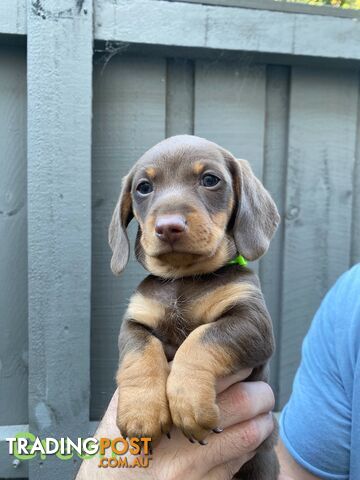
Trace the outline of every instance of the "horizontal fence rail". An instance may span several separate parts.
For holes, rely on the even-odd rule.
[[[310,5],[303,3],[291,3],[286,0],[168,0],[166,1],[176,2],[193,3],[205,5],[254,9],[259,10],[277,11],[291,13],[299,13],[311,15],[332,16],[338,17],[357,18],[360,16],[359,10],[353,9],[337,8],[333,6],[323,5]]]
[[[240,7],[205,4],[198,2],[171,2],[164,0],[94,0],[94,39],[99,40],[150,45],[212,49],[236,50],[296,56],[305,56],[337,59],[360,60],[360,14],[355,11],[343,17],[319,15],[315,6],[312,14],[297,13]],[[0,0],[0,33],[25,35],[27,31],[26,14],[26,2],[22,0]],[[33,0],[27,4],[43,21],[48,17],[63,19],[72,9],[68,5],[62,10],[57,7],[54,11],[46,6],[50,2]]]

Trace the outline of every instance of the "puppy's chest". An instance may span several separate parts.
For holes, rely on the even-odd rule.
[[[155,291],[153,297],[153,302],[159,302],[162,309],[162,315],[158,317],[155,321],[151,320],[152,326],[152,331],[155,336],[161,340],[168,360],[171,361],[180,345],[193,330],[202,323],[202,319],[193,313],[196,312],[197,298],[199,294],[182,289],[172,287],[160,292],[157,296]]]
[[[216,321],[227,309],[231,307],[238,298],[243,288],[240,282],[234,279],[214,277],[206,280],[184,279],[169,283],[151,282],[151,287],[142,292],[146,295],[147,308],[150,325],[155,335],[159,337],[163,342],[179,346],[191,332],[200,325]]]
[[[221,318],[240,301],[246,299],[256,287],[252,279],[253,275],[250,271],[240,271],[235,268],[227,268],[219,273],[202,277],[201,279],[190,278],[167,282],[153,276],[147,277],[140,285],[136,293],[132,298],[126,316],[145,325],[163,343],[169,359],[173,357],[177,349],[190,333],[200,325],[214,322]]]
[[[189,333],[202,323],[202,319],[196,314],[196,305],[198,304],[199,296],[198,292],[190,292],[189,290],[182,288],[173,288],[167,292],[165,302],[163,302],[164,312],[163,318],[159,319],[158,324],[155,329],[158,333],[165,336],[174,343],[179,344],[189,335]]]
[[[203,289],[195,283],[190,286],[189,282],[180,281],[168,282],[161,281],[153,277],[149,277],[140,285],[136,294],[131,298],[127,316],[136,320],[150,328],[154,334],[164,342],[169,342],[175,345],[179,346],[189,333],[202,323],[202,319],[199,315],[196,309]]]

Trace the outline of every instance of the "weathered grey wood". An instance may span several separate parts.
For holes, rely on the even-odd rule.
[[[28,476],[28,467],[29,461],[24,461],[18,462],[13,456],[9,455],[8,450],[8,442],[6,442],[6,438],[13,437],[20,432],[24,433],[28,432],[28,426],[29,425],[26,424],[7,426],[0,426],[0,479],[6,479],[15,478],[22,479]]]
[[[116,2],[109,0],[95,0],[95,37],[100,40],[108,40],[156,45],[170,45],[174,47],[196,47],[212,49],[237,50],[278,54],[286,54],[327,58],[360,59],[360,25],[358,19],[299,14],[242,8],[220,7],[189,3],[147,0],[120,0]]]
[[[186,59],[178,58],[180,59],[168,59],[167,64],[166,91],[166,137],[178,134],[192,134],[194,126],[194,66],[192,62]]]
[[[314,57],[356,59],[360,59],[360,31],[358,14],[354,11],[310,7],[284,4],[279,2],[267,5],[265,9],[258,10],[250,8],[249,2],[245,2],[244,7],[205,5],[194,2],[171,2],[164,0],[120,0],[116,2],[109,0],[95,0],[95,39],[183,47],[194,47],[230,50],[242,50],[280,54],[287,54]],[[0,0],[0,33],[15,34],[26,34],[26,0],[7,1]],[[64,19],[68,5],[60,14]],[[305,9],[303,13],[295,13],[300,9]],[[323,16],[328,10],[332,15]]]
[[[265,142],[263,182],[276,202],[282,221],[266,255],[261,259],[259,272],[263,291],[267,306],[272,318],[277,347],[271,365],[271,383],[277,398],[279,387],[279,356],[281,340],[281,320],[282,286],[283,255],[284,241],[284,223],[283,219],[285,206],[285,198],[287,155],[287,147],[289,92],[290,68],[268,65],[267,70],[265,132]]]
[[[114,277],[110,270],[111,253],[107,241],[107,230],[120,190],[122,178],[141,154],[165,136],[166,63],[164,59],[114,56],[105,67],[96,58],[96,67],[94,77],[93,167],[92,195],[93,199],[93,228],[92,309],[92,328],[91,411],[91,418],[97,419],[102,415],[115,387],[114,378],[118,363],[118,349],[117,342],[122,316],[126,308],[130,295],[146,273],[135,260],[133,252],[128,266],[119,278]],[[135,238],[135,221],[130,226],[130,239],[133,247]]]
[[[233,49],[232,44],[236,41],[235,49],[314,56],[319,55],[331,58],[345,57],[359,59],[359,11],[327,7],[314,7],[270,0],[206,0],[205,5],[196,0],[165,1],[157,0],[160,5],[155,5],[154,0],[123,0],[116,2],[109,0],[96,0],[95,38],[101,40],[110,40],[140,43],[133,37],[143,36],[144,43],[228,49]],[[27,31],[26,18],[26,0],[0,0],[0,33],[9,34],[25,35]],[[207,20],[217,18],[217,22],[206,32]],[[221,33],[230,34],[233,38],[230,44],[225,37],[221,42]],[[227,33],[228,22],[235,13],[236,18],[230,23],[235,27]],[[260,20],[262,29],[253,29],[251,25],[259,24]],[[144,8],[147,8],[147,15],[143,16]],[[243,29],[239,30],[238,25],[244,25]],[[223,30],[215,35],[215,30]],[[309,36],[307,43],[304,34]],[[323,21],[324,16],[330,17]],[[271,32],[275,29],[275,35]]]
[[[195,134],[206,137],[230,150],[236,157],[248,159],[257,175],[262,178],[264,146],[265,87],[266,83],[265,67],[261,65],[251,65],[251,59],[244,55],[243,62],[239,63],[198,61],[196,65],[195,88]]]
[[[265,98],[266,86],[265,67],[260,65],[251,65],[251,58],[244,55],[243,61],[238,63],[202,61],[196,62],[195,93],[195,134],[209,139],[218,143],[228,149],[237,157],[249,160],[256,175],[261,179],[263,172]],[[258,266],[256,261],[250,265],[257,272]]]
[[[290,3],[286,0],[278,1],[280,0],[169,0],[167,1],[175,2],[194,3],[213,6],[236,7],[256,9],[287,12],[296,13],[303,13],[313,15],[319,15],[345,17],[358,18],[360,14],[359,10],[338,8],[330,6],[308,5],[301,3]]]
[[[287,185],[283,282],[282,327],[280,350],[280,387],[279,404],[281,408],[290,393],[294,373],[300,360],[300,345],[315,312],[323,296],[336,279],[350,265],[352,187],[358,95],[358,76],[356,72],[316,69],[297,68],[293,70],[291,91]]]
[[[87,432],[89,421],[89,373],[91,242],[91,102],[92,80],[92,1],[88,0],[77,2],[44,0],[40,3],[33,1],[28,11],[28,239],[29,283],[29,430],[41,436],[67,436],[76,438]],[[33,461],[29,464],[30,477],[38,479],[59,479],[70,478],[76,466],[74,462],[64,462],[52,455],[45,462]]]
[[[352,230],[351,253],[351,264],[355,264],[360,262],[360,89],[358,95],[358,109],[356,131],[357,135],[356,139],[355,162],[354,174],[353,179],[353,194],[352,217]],[[360,81],[359,83],[359,90],[360,88]]]
[[[209,6],[222,9],[228,7],[234,8],[263,10],[282,12],[294,15],[305,14],[309,14],[319,17],[324,16],[350,18],[359,18],[359,11],[329,7],[316,7],[300,4],[295,4],[271,0],[179,0],[166,0],[170,3],[177,3],[200,4],[205,8]],[[27,31],[26,18],[27,3],[26,0],[0,0],[0,33],[9,34],[25,35]],[[110,27],[103,24],[104,15],[101,18],[97,17],[97,30],[102,31]],[[98,4],[97,10],[100,11],[103,7],[103,3],[111,0],[97,0]],[[96,32],[95,37],[99,39],[104,39],[104,34]],[[349,43],[351,43],[351,37],[349,36]],[[113,24],[113,19],[109,19]],[[128,1],[135,3],[133,0]],[[164,0],[160,0],[163,4]],[[149,6],[154,6],[149,3]],[[155,0],[148,0],[152,2]]]
[[[26,0],[0,0],[0,33],[9,34],[13,34],[22,35],[26,34]]]
[[[1,327],[0,340],[0,424],[22,423],[28,421],[27,402],[27,365],[28,353],[27,330],[27,233],[26,224],[27,220],[26,205],[26,57],[24,49],[0,47],[0,216],[0,323]]]

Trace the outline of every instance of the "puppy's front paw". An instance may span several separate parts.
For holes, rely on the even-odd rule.
[[[173,368],[168,378],[167,387],[167,394],[173,423],[179,428],[190,441],[198,440],[200,444],[206,444],[205,439],[208,434],[213,430],[219,428],[219,409],[216,402],[215,380],[196,371],[179,371],[175,368]]]
[[[159,386],[148,386],[143,386],[119,387],[119,396],[117,412],[117,425],[123,437],[150,437],[153,442],[159,439],[163,433],[167,434],[171,427],[171,418],[165,388],[160,390]]]

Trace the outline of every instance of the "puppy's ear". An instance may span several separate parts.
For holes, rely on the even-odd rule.
[[[237,203],[233,228],[233,235],[238,252],[248,260],[252,261],[261,257],[268,249],[270,241],[274,234],[280,221],[280,217],[276,206],[270,195],[259,180],[255,176],[247,160],[237,159],[230,155],[227,160],[233,179],[234,190]]]
[[[111,261],[111,270],[115,275],[119,275],[123,270],[128,262],[130,249],[129,241],[126,230],[127,227],[133,217],[131,190],[132,176],[130,174],[123,178],[121,192],[113,214],[108,233],[109,244],[113,253]]]

